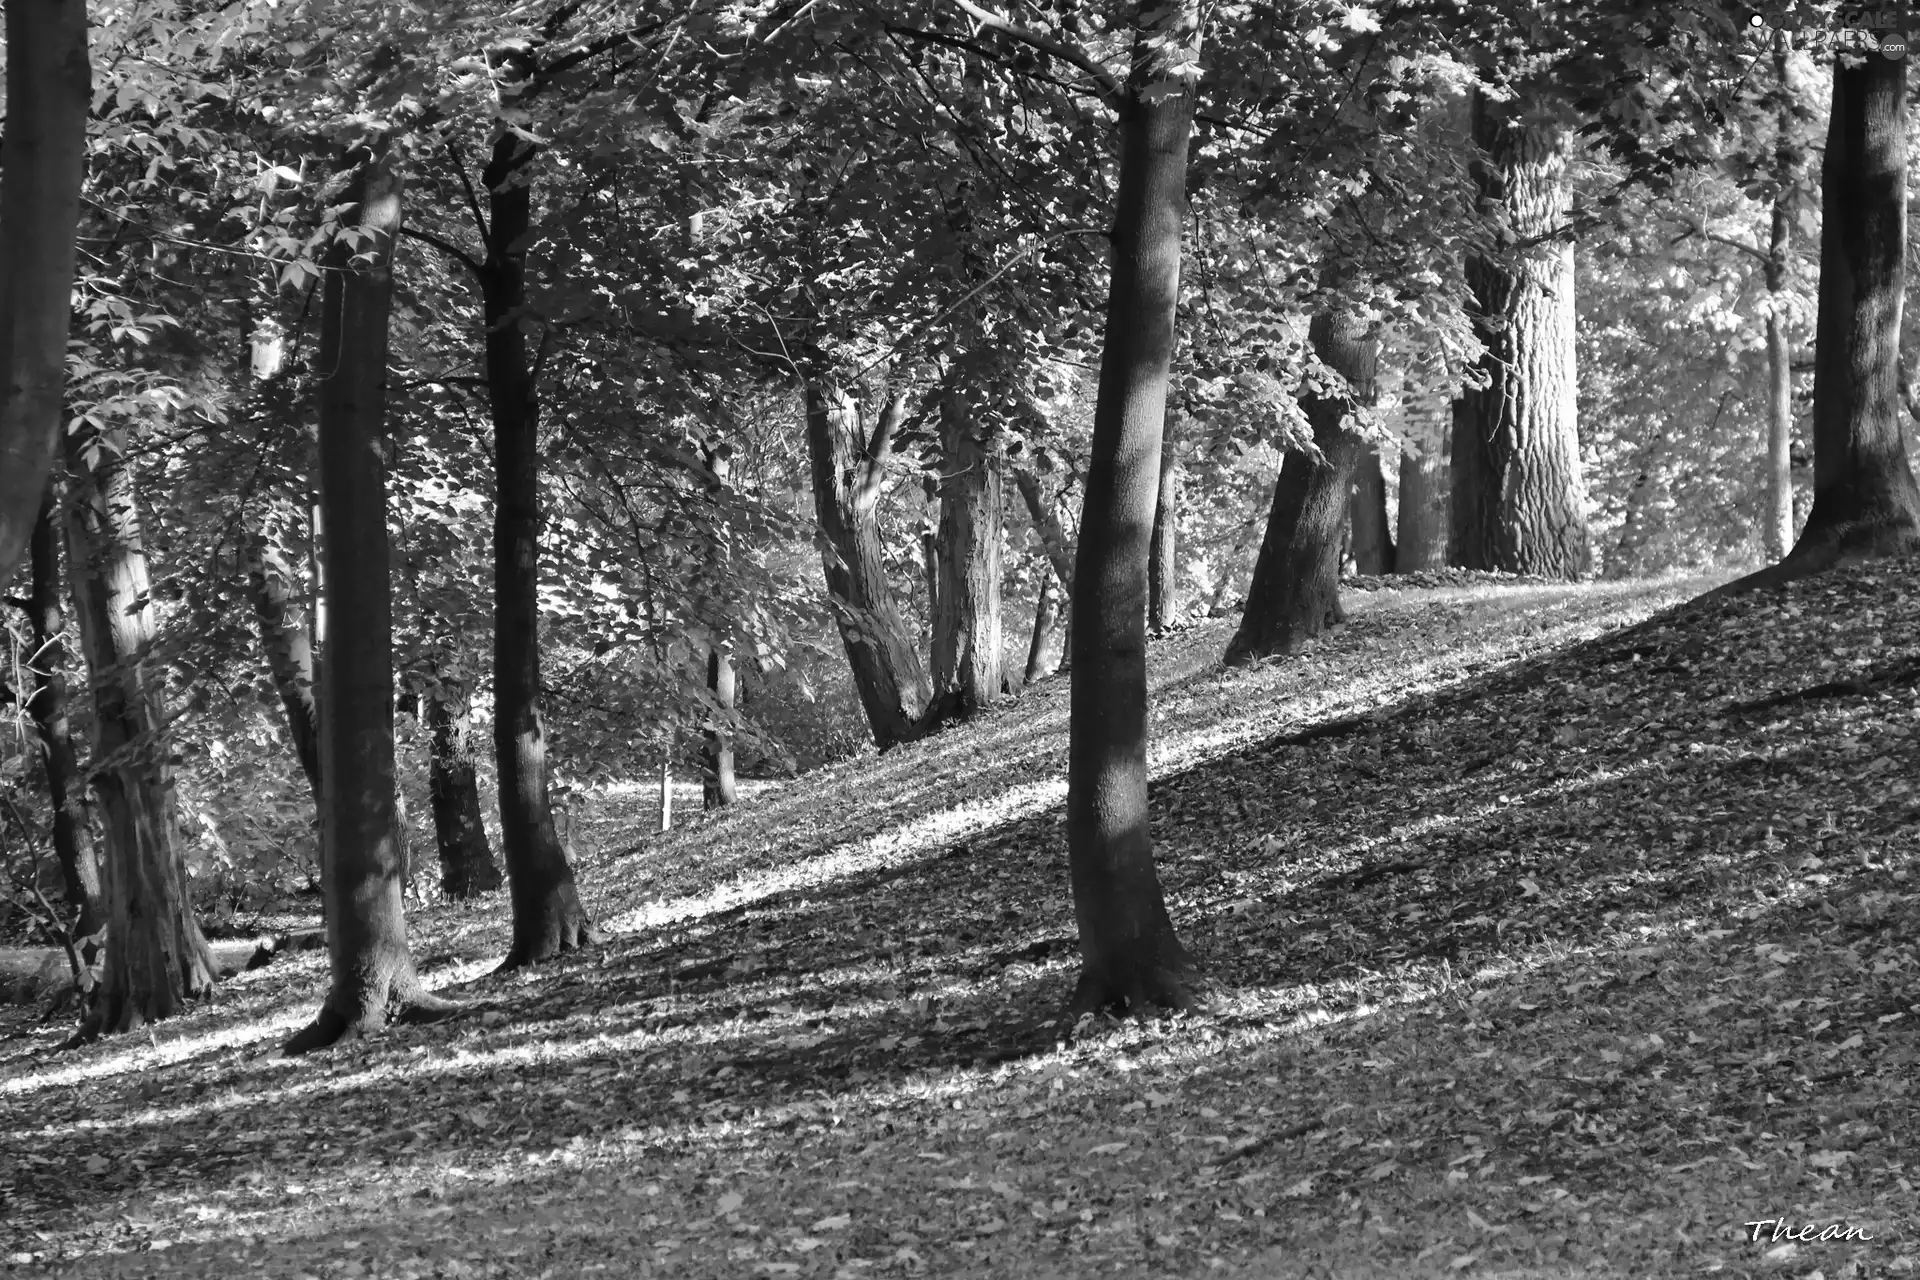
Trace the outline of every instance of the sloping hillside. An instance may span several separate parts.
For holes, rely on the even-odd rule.
[[[965,730],[766,790],[741,809],[652,836],[641,796],[612,796],[584,825],[582,880],[610,939],[598,952],[523,977],[483,976],[505,945],[505,900],[420,913],[416,949],[433,978],[473,1001],[470,1017],[291,1062],[273,1048],[317,1003],[324,974],[310,957],[240,977],[214,1006],[139,1039],[49,1057],[58,1030],[0,1022],[0,1263],[70,1275],[557,1276],[1206,1275],[1884,1275],[1920,1267],[1908,1152],[1920,1145],[1911,1088],[1920,1017],[1913,781],[1920,757],[1920,566],[1839,573],[1778,594],[1645,617],[1707,584],[1377,592],[1355,599],[1353,621],[1302,658],[1237,673],[1219,669],[1222,624],[1185,631],[1156,648],[1156,833],[1174,915],[1218,991],[1212,1012],[1149,1024],[1051,1023],[1074,973],[1064,862],[1064,680]]]

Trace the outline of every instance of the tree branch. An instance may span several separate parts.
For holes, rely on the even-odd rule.
[[[459,177],[467,199],[472,218],[484,244],[491,246],[491,235],[467,171],[468,167],[463,154],[457,143],[450,140],[446,143],[446,149]]]
[[[482,264],[457,246],[435,234],[409,226],[402,226],[401,235],[435,247],[445,254],[463,264],[477,276],[482,272]]]
[[[949,0],[953,5],[972,18],[983,28],[997,31],[1046,55],[1074,66],[1089,76],[1103,101],[1117,107],[1124,97],[1124,88],[1109,70],[1081,49],[1059,43],[966,0]]]
[[[856,491],[856,502],[876,498],[883,482],[897,431],[907,412],[909,393],[903,389],[893,395],[882,410],[866,449],[866,459]]]

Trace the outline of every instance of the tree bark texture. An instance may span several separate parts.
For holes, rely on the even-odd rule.
[[[1180,599],[1178,530],[1183,483],[1176,436],[1180,416],[1169,411],[1163,433],[1154,519],[1150,536],[1148,624],[1151,632],[1160,633],[1174,622],[1179,613]]]
[[[429,760],[429,790],[443,894],[452,899],[470,899],[499,888],[504,880],[486,834],[480,797],[469,691],[465,680],[445,673],[421,694],[430,735]]]
[[[1335,315],[1323,314],[1313,320],[1309,336],[1321,361],[1349,380],[1353,399],[1315,395],[1303,403],[1321,458],[1297,451],[1286,457],[1276,488],[1268,525],[1256,563],[1240,625],[1226,650],[1226,662],[1237,665],[1272,655],[1297,652],[1304,643],[1343,619],[1338,592],[1343,531],[1346,527],[1353,473],[1366,444],[1358,434],[1342,424],[1355,402],[1366,403],[1374,397],[1379,342]]]
[[[1060,613],[1060,598],[1052,571],[1048,568],[1042,572],[1037,594],[1035,612],[1023,682],[1029,684],[1053,674],[1058,664],[1058,655],[1054,644]]]
[[[1788,561],[1798,572],[1810,572],[1847,560],[1920,548],[1920,498],[1908,461],[1900,419],[1899,351],[1904,295],[1907,208],[1906,61],[1869,54],[1858,67],[1836,66],[1828,137],[1822,176],[1823,208],[1813,421],[1815,475],[1813,507]]]
[[[104,928],[102,885],[70,731],[63,636],[66,621],[61,599],[58,558],[58,499],[55,486],[49,483],[29,541],[31,580],[28,600],[33,649],[30,662],[34,675],[34,690],[27,704],[39,738],[51,812],[53,843],[67,906],[76,913],[70,929],[73,939],[91,938]]]
[[[93,694],[92,778],[103,822],[102,887],[107,929],[103,971],[93,1010],[79,1037],[128,1031],[183,1011],[186,1001],[210,995],[217,973],[212,954],[193,915],[175,807],[170,752],[158,699],[147,683],[146,660],[153,636],[149,579],[134,485],[119,438],[92,434],[67,436],[67,464],[72,495],[67,524],[68,557],[78,618]]]
[[[905,398],[896,396],[883,410],[870,440],[862,434],[860,406],[850,394],[829,379],[814,379],[806,387],[807,434],[816,517],[823,540],[822,553],[827,592],[851,666],[857,692],[877,744],[883,750],[910,739],[932,695],[929,679],[913,638],[896,607],[887,574],[876,510],[895,431],[905,411]]]
[[[1484,154],[1475,167],[1484,212],[1501,225],[1508,252],[1469,254],[1467,273],[1472,319],[1486,350],[1480,369],[1486,386],[1466,389],[1456,408],[1453,437],[1453,557],[1462,567],[1578,579],[1592,567],[1576,422],[1574,257],[1571,242],[1559,239],[1571,201],[1567,170],[1572,135],[1561,125],[1520,121],[1517,113],[1476,93],[1472,112],[1474,141]]]
[[[318,710],[311,634],[306,619],[299,616],[298,606],[301,599],[283,556],[262,537],[250,542],[246,554],[250,593],[271,676],[285,712],[290,740],[317,801],[321,793]]]
[[[493,537],[495,593],[494,677],[496,766],[503,849],[513,908],[513,941],[503,968],[539,963],[592,942],[592,934],[553,815],[545,753],[538,598],[541,524],[537,389],[527,354],[526,247],[531,235],[532,143],[503,128],[482,176],[488,191],[487,257],[481,273],[485,326],[485,362],[495,445],[496,504]]]
[[[1404,446],[1400,456],[1398,514],[1399,537],[1395,546],[1394,572],[1402,574],[1441,569],[1447,565],[1449,523],[1446,456],[1442,451],[1425,452]]]
[[[1119,105],[1120,156],[1105,334],[1078,551],[1072,577],[1072,670],[1067,813],[1070,873],[1083,966],[1070,1009],[1183,1007],[1191,1002],[1192,960],[1174,932],[1154,862],[1148,814],[1146,635],[1148,556],[1175,329],[1193,88],[1175,59],[1198,51],[1200,17],[1192,0],[1164,5],[1143,2],[1136,11],[1133,67]]]
[[[1386,489],[1378,446],[1364,445],[1355,467],[1350,509],[1351,547],[1355,573],[1363,575],[1383,575],[1393,572],[1396,550],[1387,512]]]
[[[402,182],[381,148],[348,154],[354,177],[345,194],[352,226],[371,236],[354,247],[339,239],[328,251],[322,306],[319,363],[319,492],[324,531],[321,559],[330,615],[341,623],[328,635],[320,721],[322,867],[331,979],[328,995],[314,1022],[287,1041],[286,1052],[298,1053],[378,1032],[393,1020],[428,1020],[452,1009],[421,985],[408,947],[401,903],[405,874],[396,801],[391,598],[384,418],[393,250],[402,218]]]
[[[941,466],[937,585],[932,646],[934,698],[946,705],[951,716],[964,718],[999,699],[1002,683],[1002,632],[1001,605],[1004,453],[997,432],[980,427],[965,389],[949,387],[941,399]]]
[[[18,0],[5,6],[7,64],[4,139],[0,149],[0,586],[9,581],[31,536],[58,444],[64,403],[65,367],[91,87],[85,0]]]

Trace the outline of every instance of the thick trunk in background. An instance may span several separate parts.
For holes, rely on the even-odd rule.
[[[1813,419],[1815,459],[1814,501],[1797,544],[1784,560],[1719,589],[1714,595],[1780,584],[1844,563],[1920,549],[1920,495],[1909,467],[1901,421],[1899,352],[1905,280],[1906,198],[1906,60],[1869,55],[1857,66],[1836,65],[1822,180],[1823,208]]]
[[[494,673],[495,700],[494,733],[502,842],[513,907],[513,939],[503,969],[536,964],[590,943],[592,935],[553,816],[545,754],[539,628],[540,488],[537,391],[527,355],[525,260],[530,231],[532,143],[503,129],[483,174],[489,201],[488,254],[482,270],[488,396],[494,430],[496,481],[493,539],[495,596]]]
[[[1340,425],[1353,406],[1346,397],[1313,396],[1302,403],[1322,459],[1291,452],[1282,468],[1266,532],[1249,587],[1241,622],[1226,651],[1225,660],[1234,666],[1277,654],[1297,652],[1305,642],[1343,619],[1338,594],[1342,536],[1346,528],[1353,472],[1366,445],[1360,435]],[[1354,401],[1366,403],[1374,397],[1379,342],[1333,315],[1315,316],[1309,336],[1321,361],[1349,380]]]
[[[89,939],[105,926],[100,871],[90,829],[69,728],[64,646],[61,637],[66,623],[60,593],[58,557],[58,500],[55,486],[49,482],[30,540],[31,582],[28,609],[33,645],[30,665],[34,673],[34,690],[27,704],[39,738],[53,824],[53,843],[68,907],[76,917],[68,922],[73,939]]]
[[[710,810],[733,804],[737,801],[734,753],[731,734],[721,729],[708,731],[703,753],[703,807]],[[709,650],[707,687],[721,713],[730,715],[736,707],[736,676],[733,664],[719,647]]]
[[[895,605],[886,570],[876,510],[894,431],[905,411],[905,400],[897,396],[883,411],[870,440],[862,434],[859,403],[834,382],[811,380],[806,387],[806,425],[816,517],[823,538],[822,557],[828,595],[851,667],[856,688],[876,742],[883,751],[910,738],[931,697],[930,682],[913,639]]]
[[[214,959],[193,915],[174,801],[170,749],[158,700],[147,684],[146,662],[153,637],[149,578],[133,484],[120,438],[89,433],[66,438],[72,504],[67,521],[68,563],[93,696],[93,780],[103,824],[102,892],[107,925],[103,970],[94,1009],[76,1039],[127,1031],[183,1011],[188,1000],[209,996],[217,974]]]
[[[1441,569],[1447,565],[1449,523],[1446,456],[1443,450],[1424,452],[1404,445],[1400,454],[1398,513],[1399,536],[1394,551],[1394,572],[1402,574]]]
[[[87,151],[86,129],[91,100],[85,0],[15,0],[5,6],[7,81],[4,138],[0,145],[0,587],[10,580],[36,521],[60,437],[80,195]]]
[[[1163,432],[1154,518],[1150,537],[1148,623],[1151,632],[1159,633],[1171,625],[1178,615],[1180,597],[1178,531],[1183,482],[1176,441],[1177,415],[1170,412]]]
[[[1199,17],[1194,0],[1165,5],[1142,2],[1135,14],[1133,69],[1119,104],[1120,153],[1105,334],[1077,558],[1072,577],[1072,671],[1067,813],[1070,873],[1082,964],[1070,1012],[1190,1005],[1193,961],[1175,934],[1155,867],[1148,813],[1148,699],[1146,669],[1148,558],[1177,307],[1193,87],[1176,60],[1198,51]]]
[[[328,995],[315,1020],[286,1043],[286,1053],[299,1053],[377,1032],[393,1020],[422,1021],[446,1015],[454,1007],[424,990],[407,945],[402,907],[403,863],[396,806],[392,625],[384,423],[393,248],[401,223],[402,182],[381,148],[349,157],[356,170],[345,195],[350,223],[366,236],[354,246],[339,238],[327,252],[319,353],[319,493],[325,532],[321,560],[329,611],[343,621],[328,637],[321,701],[320,750],[322,861],[331,980]]]
[[[954,387],[943,395],[941,405],[941,459],[939,556],[932,647],[933,689],[941,720],[963,719],[998,699],[1002,689],[1001,579],[1002,575],[1003,457],[998,433],[979,426],[967,393]]]
[[[1765,509],[1762,516],[1762,543],[1769,561],[1784,559],[1794,542],[1794,501],[1791,455],[1793,427],[1791,340],[1785,306],[1791,251],[1792,216],[1791,199],[1801,181],[1802,159],[1794,134],[1799,88],[1792,64],[1792,33],[1783,28],[1776,34],[1774,63],[1779,101],[1776,112],[1775,180],[1778,188],[1773,202],[1765,277],[1770,303],[1767,325],[1768,389],[1768,429],[1766,462]]]
[[[317,800],[321,793],[318,714],[311,633],[306,621],[295,612],[301,597],[295,590],[292,575],[278,551],[263,538],[250,541],[245,556],[254,611],[272,678],[284,710],[292,746]]]
[[[1394,571],[1396,550],[1387,512],[1386,488],[1378,446],[1366,444],[1356,464],[1350,504],[1351,549],[1356,575],[1384,575]]]
[[[1521,244],[1505,255],[1470,254],[1467,275],[1473,323],[1487,351],[1479,368],[1487,386],[1466,389],[1456,407],[1453,435],[1453,559],[1465,568],[1577,579],[1590,572],[1591,558],[1576,422],[1574,247],[1559,236],[1571,202],[1567,170],[1572,134],[1558,124],[1518,122],[1515,111],[1475,93],[1472,115],[1474,140],[1485,156],[1474,165],[1484,211],[1502,220]]]
[[[1024,682],[1030,684],[1051,675],[1057,669],[1058,657],[1054,644],[1060,613],[1059,594],[1056,589],[1054,577],[1049,569],[1043,570],[1037,594],[1035,614],[1024,674]]]
[[[469,899],[500,888],[504,878],[495,860],[485,830],[474,749],[470,694],[464,680],[443,675],[421,694],[430,735],[429,762],[429,792],[434,823],[442,892],[450,899]]]

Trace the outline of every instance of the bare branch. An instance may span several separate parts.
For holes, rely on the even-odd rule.
[[[1101,98],[1110,105],[1118,105],[1124,97],[1124,88],[1109,70],[1081,49],[1060,43],[1011,21],[968,0],[949,0],[958,8],[976,21],[981,28],[998,31],[1051,57],[1080,69],[1093,81]]]
[[[410,226],[402,226],[400,235],[430,245],[463,264],[477,276],[482,270],[481,263],[457,246],[435,234]]]

